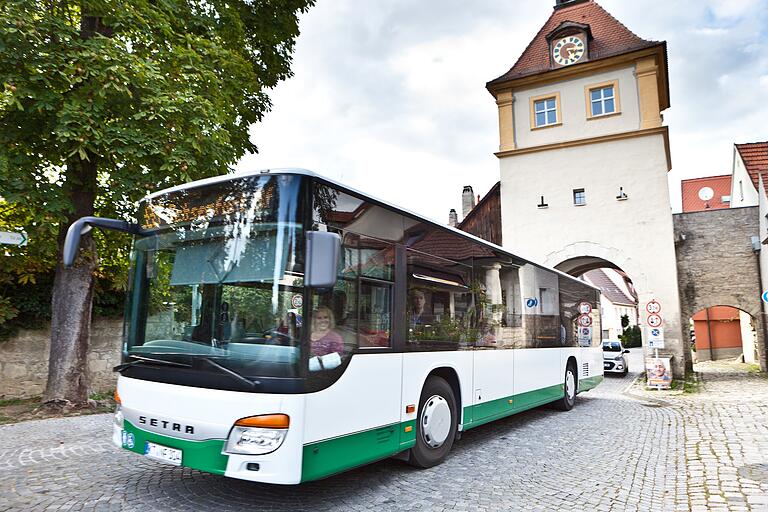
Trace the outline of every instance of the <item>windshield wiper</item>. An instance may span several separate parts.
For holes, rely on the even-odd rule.
[[[134,361],[124,363],[114,367],[112,370],[119,373],[128,368],[138,364],[145,363],[155,364],[179,367],[191,368],[190,364],[181,363],[177,362],[134,355],[129,355],[129,357],[135,359]]]
[[[208,357],[202,356],[195,356],[195,359],[199,359],[206,362],[213,367],[239,381],[243,383],[248,385],[251,389],[255,388],[261,382],[256,380],[252,380],[235,371],[228,368],[216,362],[212,359]]]

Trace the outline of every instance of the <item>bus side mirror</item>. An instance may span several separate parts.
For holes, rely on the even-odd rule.
[[[319,288],[332,288],[336,283],[341,244],[341,237],[335,233],[315,231],[309,231],[305,234],[307,238],[306,247],[306,257],[305,286]]]
[[[129,223],[123,220],[95,217],[90,216],[88,217],[83,217],[72,223],[68,229],[64,244],[63,255],[63,264],[65,268],[70,268],[73,264],[79,249],[81,236],[89,232],[94,226],[136,234],[144,234],[139,225]]]

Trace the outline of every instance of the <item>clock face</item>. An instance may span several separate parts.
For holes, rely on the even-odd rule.
[[[567,36],[555,42],[552,51],[552,55],[555,62],[561,66],[565,66],[573,64],[581,60],[585,53],[586,48],[584,42],[578,36]]]

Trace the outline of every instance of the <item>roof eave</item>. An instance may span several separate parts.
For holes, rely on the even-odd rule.
[[[660,100],[660,106],[662,110],[669,108],[669,89],[666,41],[652,43],[647,46],[587,61],[582,63],[560,68],[537,71],[507,79],[502,78],[508,73],[486,83],[486,89],[495,97],[501,91],[526,86],[540,82],[557,80],[588,72],[593,69],[631,62],[642,56],[659,54],[663,63],[660,67],[659,80],[661,81],[660,88],[661,95]]]

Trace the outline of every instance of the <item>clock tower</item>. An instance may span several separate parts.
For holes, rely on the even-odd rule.
[[[662,356],[671,357],[674,374],[679,377],[690,362],[690,353],[683,344],[673,227],[667,179],[671,164],[668,132],[661,113],[670,106],[668,80],[666,43],[640,38],[592,0],[558,0],[550,16],[512,67],[505,73],[487,83],[487,90],[495,97],[499,119],[499,147],[502,239],[509,249],[576,276],[601,266],[619,269],[630,278],[639,298],[640,322],[645,328],[659,328],[656,316],[649,323],[646,305],[661,304]],[[644,346],[649,342],[644,332]]]

